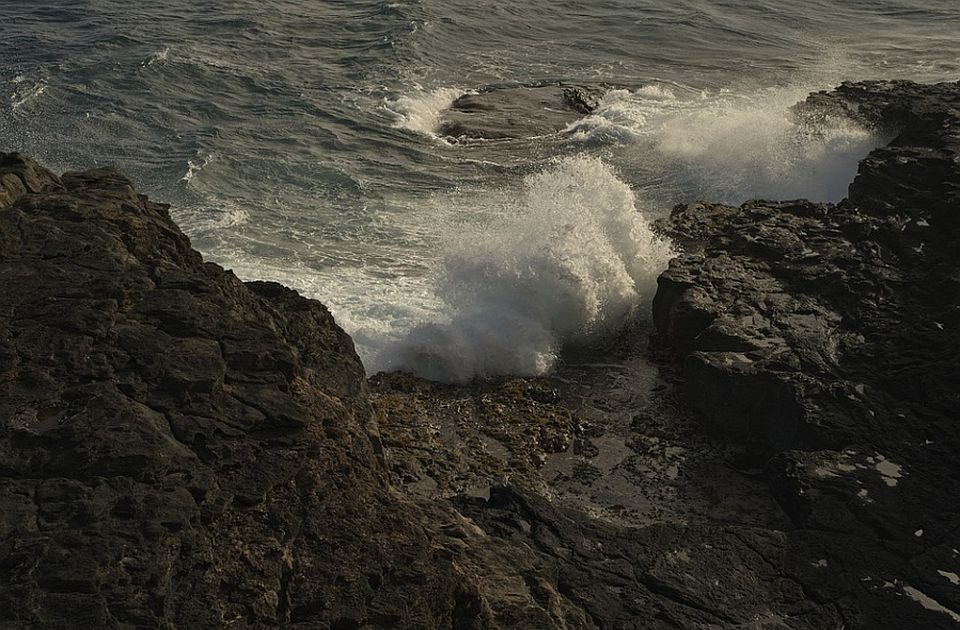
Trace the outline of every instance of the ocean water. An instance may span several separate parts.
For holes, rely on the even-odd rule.
[[[588,2],[545,0],[405,0],[236,0],[226,4],[175,0],[4,0],[0,5],[0,149],[27,152],[59,171],[111,164],[124,170],[151,197],[173,204],[172,214],[203,254],[247,279],[275,279],[325,303],[354,339],[369,371],[399,368],[450,381],[498,373],[539,373],[550,369],[565,345],[617,329],[627,317],[645,317],[658,274],[672,253],[647,225],[678,202],[705,199],[737,203],[755,197],[841,199],[861,157],[883,140],[870,131],[839,122],[814,130],[798,127],[788,108],[812,90],[826,89],[845,79],[896,78],[931,81],[960,79],[960,4],[953,0],[602,0]],[[550,81],[609,85],[598,112],[551,136],[456,145],[435,135],[441,113],[459,94],[488,86],[518,86]]]

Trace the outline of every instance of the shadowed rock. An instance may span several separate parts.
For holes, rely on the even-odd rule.
[[[0,577],[0,626],[5,628],[258,627],[280,623],[324,627],[393,626],[400,623],[448,627],[454,623],[456,602],[471,597],[446,557],[440,557],[407,506],[389,491],[367,402],[363,370],[352,343],[323,306],[274,283],[241,283],[232,273],[203,261],[161,206],[136,193],[129,180],[110,168],[56,177],[29,159],[8,153],[0,158]]]
[[[960,247],[960,84],[918,85],[906,81],[845,84],[833,92],[816,94],[797,109],[800,116],[846,116],[896,135],[888,146],[874,151],[862,161],[846,201],[836,204],[750,202],[738,208],[714,204],[680,205],[660,227],[684,245],[685,251],[660,278],[653,314],[662,341],[682,362],[687,400],[712,424],[753,447],[767,462],[767,476],[778,499],[799,529],[790,536],[794,555],[822,553],[825,571],[813,582],[808,568],[800,576],[815,597],[837,602],[848,628],[953,627],[960,607],[960,592],[946,577],[959,571],[960,513],[949,507],[960,504],[957,455],[960,450]]]

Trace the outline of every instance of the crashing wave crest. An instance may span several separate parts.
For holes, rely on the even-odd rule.
[[[617,329],[653,289],[655,280],[671,255],[670,245],[652,233],[645,217],[637,210],[634,192],[600,158],[565,158],[554,167],[526,178],[521,198],[491,225],[465,226],[449,240],[439,262],[436,289],[450,320],[423,324],[412,329],[406,337],[382,350],[372,363],[380,369],[404,369],[435,380],[462,381],[475,377],[502,374],[534,375],[550,370],[563,343]]]

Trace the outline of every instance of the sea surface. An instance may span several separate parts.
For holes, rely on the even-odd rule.
[[[153,198],[172,203],[172,214],[202,254],[246,279],[275,279],[325,303],[355,340],[369,372],[400,367],[449,381],[505,372],[530,374],[550,369],[564,345],[607,333],[638,313],[643,317],[671,249],[651,233],[648,223],[679,202],[705,199],[738,203],[753,197],[841,200],[862,156],[885,139],[846,123],[801,129],[788,109],[809,92],[850,79],[960,80],[960,2],[954,0],[412,0],[406,1],[334,0],[3,0],[0,4],[0,150],[26,152],[59,172],[115,164]],[[491,86],[520,86],[555,81],[610,86],[597,112],[557,134],[513,140],[453,144],[435,134],[440,114],[459,94]]]

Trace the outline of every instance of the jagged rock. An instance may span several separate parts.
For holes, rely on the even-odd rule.
[[[37,193],[52,190],[62,190],[62,184],[57,176],[42,167],[34,161],[25,159],[16,154],[0,154],[0,208],[10,206],[18,199],[28,193]]]
[[[148,201],[118,172],[105,169],[56,177],[27,158],[10,154],[0,157],[0,178],[8,195],[0,212],[0,577],[0,625],[5,628],[254,627],[276,624],[310,627],[443,627],[470,622],[456,606],[476,596],[431,542],[412,510],[389,489],[370,416],[363,370],[349,339],[322,305],[273,283],[242,283],[231,273],[204,261],[170,219],[165,206]]]
[[[871,82],[843,85],[833,92],[815,94],[797,109],[801,116],[847,116],[895,136],[888,146],[871,152],[862,162],[847,199],[839,204],[749,202],[738,208],[712,204],[679,205],[661,227],[686,249],[661,276],[653,310],[660,342],[682,361],[687,400],[713,425],[752,445],[763,459],[773,491],[799,529],[791,535],[787,563],[799,567],[821,548],[825,570],[797,572],[814,597],[835,602],[849,628],[952,627],[960,609],[960,591],[941,575],[957,572],[960,514],[951,507],[960,504],[959,426],[956,415],[960,405],[960,229],[960,83],[922,86],[906,82]],[[932,553],[942,560],[935,572],[927,561]]]
[[[492,488],[490,500],[464,499],[459,507],[490,535],[519,545],[538,556],[548,575],[556,574],[561,594],[586,612],[590,627],[667,629],[680,628],[753,627],[763,629],[788,628],[833,628],[843,623],[835,608],[804,596],[803,586],[780,569],[785,537],[784,533],[734,524],[665,524],[639,528],[622,528],[553,506],[545,499],[512,487]]]
[[[569,86],[558,84],[526,87],[493,88],[460,96],[443,114],[439,134],[457,139],[489,139],[528,138],[560,132],[581,117],[593,113],[597,108],[604,91],[598,88]]]
[[[936,227],[944,226],[953,231],[960,223],[960,169],[956,168],[960,143],[960,82],[928,85],[904,81],[869,81],[858,83],[845,82],[834,91],[815,93],[797,108],[802,113],[835,110],[862,124],[875,127],[894,137],[888,145],[873,152],[861,162],[858,175],[850,189],[849,202],[869,210],[870,215],[890,214],[903,216],[906,212],[917,219],[927,219]]]

